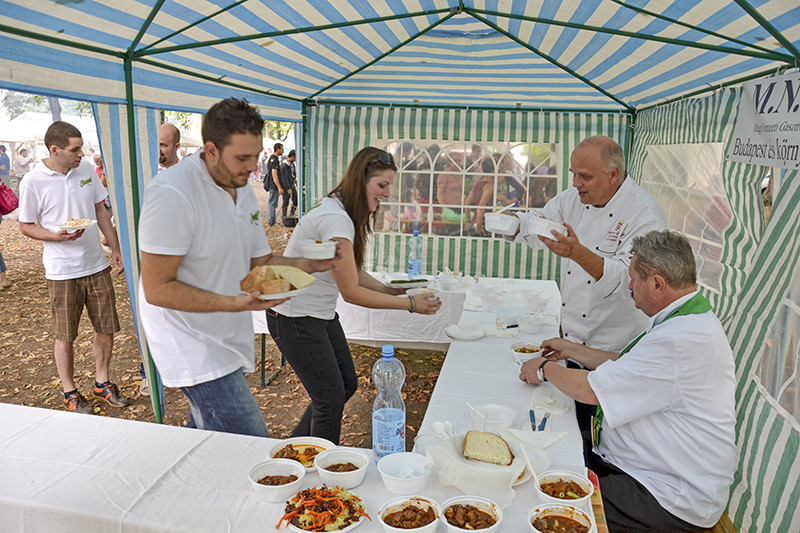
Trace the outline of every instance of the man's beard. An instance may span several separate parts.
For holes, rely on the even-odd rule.
[[[161,153],[159,159],[159,163],[163,165],[167,162],[167,159],[166,154]]]
[[[209,168],[210,173],[215,182],[219,185],[227,187],[239,188],[240,186],[235,183],[236,177],[224,163],[220,159],[215,166]]]

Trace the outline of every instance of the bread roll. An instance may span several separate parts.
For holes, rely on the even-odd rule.
[[[514,456],[505,440],[493,433],[477,431],[467,431],[464,439],[462,455],[467,459],[505,466],[512,464]]]
[[[262,265],[252,269],[245,278],[240,281],[240,289],[244,292],[248,293],[257,290],[263,295],[281,293],[296,289],[307,287],[316,280],[314,277],[295,267],[280,265],[276,266]]]

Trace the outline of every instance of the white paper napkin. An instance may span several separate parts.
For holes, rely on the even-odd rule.
[[[572,400],[557,389],[552,384],[544,383],[534,387],[531,398],[531,409],[547,411],[551,413],[563,414],[569,410]]]
[[[533,431],[530,429],[525,430],[507,428],[500,431],[500,435],[507,440],[516,439],[523,443],[531,445],[543,450],[548,447],[557,442],[566,436],[569,432],[537,431]]]

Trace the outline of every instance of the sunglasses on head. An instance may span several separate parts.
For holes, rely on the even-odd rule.
[[[378,162],[386,166],[395,166],[395,164],[393,156],[387,152],[381,150],[374,159],[369,162],[367,166],[374,164]]]

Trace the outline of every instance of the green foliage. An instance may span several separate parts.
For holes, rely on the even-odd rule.
[[[13,119],[25,112],[51,113],[51,109],[46,96],[36,94],[12,91],[8,91],[5,95],[2,102],[9,115],[9,119]],[[62,114],[72,116],[89,117],[94,116],[90,102],[65,99],[59,99],[61,107]]]
[[[534,144],[533,143],[527,145],[523,152],[526,156],[527,154],[529,163],[532,169],[536,169],[544,165],[551,166],[555,166],[555,163],[551,161],[552,150],[555,149],[553,145],[548,146],[544,145]]]
[[[294,123],[290,122],[284,122],[267,120],[265,123],[265,135],[266,139],[277,141],[285,141],[289,134],[293,131]]]
[[[194,122],[201,120],[201,115],[192,113],[165,110],[163,113],[163,121],[178,126],[182,133],[190,131]]]

